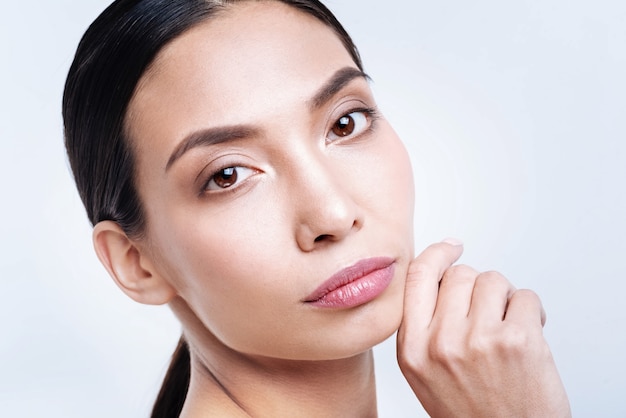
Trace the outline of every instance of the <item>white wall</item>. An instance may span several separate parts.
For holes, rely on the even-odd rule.
[[[579,0],[394,2],[333,0],[328,2],[358,43],[382,108],[406,142],[413,158],[417,188],[416,232],[418,249],[449,235],[464,239],[467,249],[462,261],[482,269],[499,269],[520,287],[534,288],[542,298],[548,314],[547,334],[577,417],[626,417],[626,336],[624,241],[626,237],[626,3],[616,0]],[[4,4],[0,19],[0,290],[0,328],[0,415],[16,417],[125,417],[146,416],[180,329],[166,308],[145,307],[131,302],[118,290],[95,259],[91,246],[90,229],[72,182],[62,146],[60,104],[63,82],[79,37],[108,0],[37,0]],[[384,417],[424,417],[395,366],[393,340],[378,348],[380,414]]]

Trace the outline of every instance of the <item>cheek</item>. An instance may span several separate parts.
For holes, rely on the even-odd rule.
[[[203,219],[202,215],[189,218],[198,220],[178,227],[179,234],[173,240],[177,249],[173,254],[175,258],[169,263],[177,267],[176,275],[179,280],[179,287],[183,295],[199,295],[203,298],[213,298],[218,294],[220,299],[228,298],[231,293],[235,293],[239,297],[255,292],[257,287],[263,289],[263,284],[258,280],[253,279],[259,272],[259,262],[274,257],[271,253],[273,246],[261,245],[263,232],[262,222],[255,223],[256,216],[263,217],[258,211],[255,216],[251,214],[237,216],[237,219],[247,218],[247,222],[219,218]]]
[[[373,208],[378,216],[383,216],[387,225],[392,224],[397,228],[396,233],[409,234],[412,243],[414,201],[415,195],[412,169],[408,153],[402,142],[389,125],[385,124],[380,130],[380,135],[384,136],[384,140],[378,143],[377,148],[368,161],[360,170],[359,177],[354,180],[355,186],[361,188],[362,206]]]
[[[301,296],[294,286],[297,281],[278,279],[292,276],[288,263],[278,263],[274,261],[288,256],[288,248],[284,245],[285,227],[272,217],[270,203],[247,205],[249,209],[243,209],[213,213],[209,210],[200,209],[193,215],[181,212],[170,217],[169,236],[161,241],[169,243],[170,251],[164,255],[170,276],[179,293],[206,327],[226,344],[244,350],[240,336],[252,336],[256,330],[247,328],[255,323],[269,332],[268,326],[281,324],[281,318],[288,317],[288,311]]]
[[[396,139],[390,147],[386,164],[387,171],[384,175],[384,184],[388,189],[390,194],[397,198],[396,209],[405,209],[407,213],[412,217],[414,204],[414,184],[412,168],[406,149],[400,140]]]

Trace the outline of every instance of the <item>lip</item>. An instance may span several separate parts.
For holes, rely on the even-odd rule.
[[[378,257],[362,260],[351,266],[337,272],[322,284],[303,301],[316,307],[338,308],[350,308],[364,304],[376,298],[387,288],[393,278],[394,268],[394,259],[386,257]]]

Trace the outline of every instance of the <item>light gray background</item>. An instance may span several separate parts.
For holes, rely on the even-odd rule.
[[[548,312],[547,334],[577,417],[626,417],[625,307],[626,171],[626,2],[615,0],[584,1],[544,0],[505,2],[493,0],[392,2],[332,0],[328,2],[358,43],[382,108],[410,148],[416,179],[416,248],[450,235],[464,239],[467,251],[461,260],[480,269],[498,269],[519,286],[538,291]],[[15,417],[146,417],[180,329],[166,307],[146,307],[132,302],[115,287],[93,255],[89,226],[70,177],[62,146],[60,103],[64,79],[80,35],[109,1],[101,0],[35,0],[28,2],[4,2],[0,16],[0,318],[0,415]],[[376,349],[381,417],[418,417],[425,416],[396,368],[393,339]]]

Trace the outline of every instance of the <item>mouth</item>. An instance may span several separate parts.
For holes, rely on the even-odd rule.
[[[388,286],[393,278],[395,264],[393,258],[383,257],[377,257],[363,260],[334,274],[305,299],[304,302],[318,307],[335,308],[350,308],[364,304],[378,297]]]

